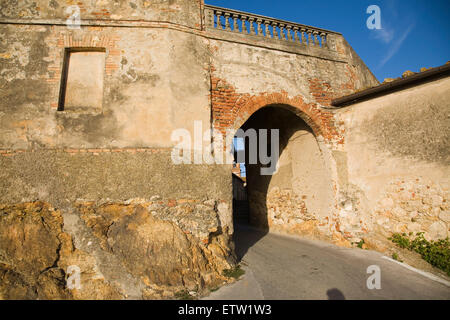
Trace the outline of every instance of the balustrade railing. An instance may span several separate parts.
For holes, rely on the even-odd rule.
[[[302,45],[318,47],[324,48],[328,48],[328,35],[334,32],[327,30],[313,27],[272,18],[254,14],[213,6],[205,5],[205,18],[207,28],[215,29],[237,33],[257,36],[278,41],[285,41]]]

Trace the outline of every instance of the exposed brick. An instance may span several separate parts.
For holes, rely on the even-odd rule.
[[[330,84],[318,79],[311,79],[310,82],[312,94],[315,98],[317,103],[305,103],[301,95],[290,97],[286,91],[276,92],[268,92],[257,95],[243,94],[237,93],[235,89],[226,80],[218,78],[212,75],[211,82],[211,97],[213,121],[213,126],[224,134],[228,128],[236,130],[243,125],[246,120],[255,112],[265,106],[275,104],[284,104],[290,106],[294,112],[298,115],[312,128],[316,135],[322,136],[329,141],[338,141],[343,142],[342,134],[338,129],[334,122],[334,117],[332,113],[321,108],[321,105],[329,105],[332,99],[335,97]]]

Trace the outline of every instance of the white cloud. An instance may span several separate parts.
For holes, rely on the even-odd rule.
[[[406,39],[414,27],[414,24],[410,24],[410,25],[401,36],[400,38],[396,39],[395,40],[393,44],[389,49],[386,55],[381,61],[378,67],[380,68],[381,67],[385,65],[398,51],[401,47],[403,43]]]
[[[381,28],[383,29],[374,29],[374,31],[372,31],[375,38],[387,44],[391,42],[394,36],[394,30],[385,28]]]

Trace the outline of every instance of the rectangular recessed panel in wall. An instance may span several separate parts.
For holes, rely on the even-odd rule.
[[[101,111],[102,107],[105,63],[105,51],[100,51],[78,50],[70,49],[66,51],[64,65],[64,71],[59,106],[59,110],[79,112]]]

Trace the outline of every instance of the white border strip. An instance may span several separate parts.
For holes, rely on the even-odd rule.
[[[382,258],[383,258],[390,261],[400,265],[410,270],[420,274],[423,276],[428,278],[432,280],[443,284],[447,286],[448,287],[450,287],[450,282],[441,278],[438,277],[430,273],[423,271],[420,270],[408,265],[409,264],[402,263],[386,256],[382,256]]]

